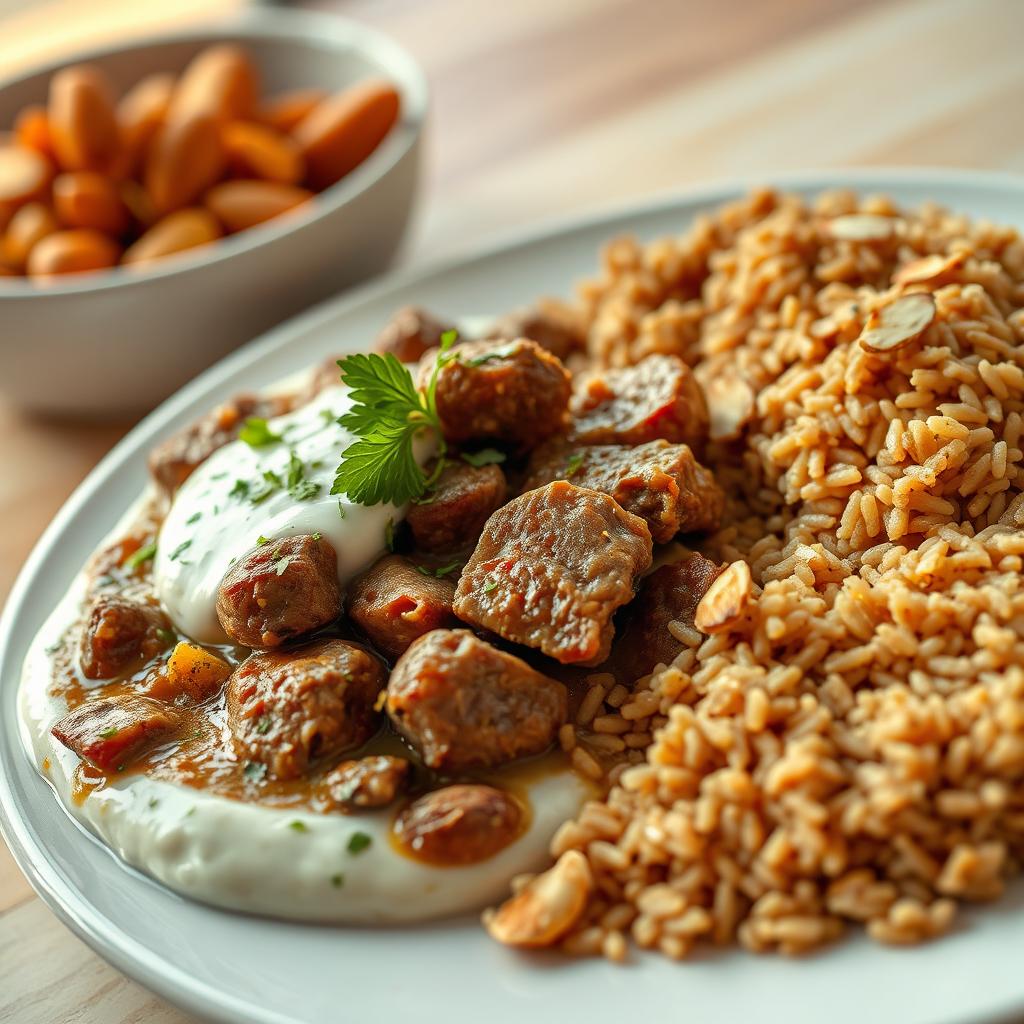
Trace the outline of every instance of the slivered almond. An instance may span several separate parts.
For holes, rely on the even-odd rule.
[[[706,634],[715,634],[726,631],[743,617],[753,593],[753,584],[748,564],[743,561],[736,561],[723,571],[711,585],[696,608],[694,622],[697,629]]]
[[[885,306],[871,313],[859,338],[860,345],[864,350],[874,354],[888,354],[900,351],[919,337],[934,320],[936,309],[933,297],[927,293],[914,293],[901,296]]]
[[[540,947],[552,945],[572,928],[583,912],[592,884],[590,867],[584,855],[577,850],[569,850],[562,854],[553,867],[534,878],[496,910],[484,914],[485,927],[493,938],[507,945],[523,947]]]
[[[753,391],[743,378],[730,374],[723,374],[713,378],[706,389],[706,395],[710,416],[710,439],[716,441],[732,440],[740,436],[743,428],[753,415],[755,403]]]
[[[895,219],[871,214],[854,214],[837,217],[828,222],[828,232],[834,239],[850,241],[880,241],[890,238],[894,234],[896,223]]]
[[[932,280],[951,270],[958,269],[966,260],[966,255],[960,252],[946,255],[942,254],[934,254],[913,261],[904,265],[893,276],[894,283],[899,284],[921,283]]]

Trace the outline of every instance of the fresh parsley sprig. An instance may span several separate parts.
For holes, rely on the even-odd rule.
[[[450,351],[457,338],[455,330],[442,334],[440,349],[427,388],[417,389],[410,370],[392,354],[357,354],[338,361],[342,382],[348,386],[353,404],[337,421],[352,433],[358,438],[342,453],[331,494],[346,494],[350,501],[367,506],[385,502],[402,505],[424,494],[440,475],[447,449],[436,405],[436,389],[439,371],[455,357]],[[433,432],[436,444],[436,465],[429,478],[415,459],[414,438],[427,431]]]

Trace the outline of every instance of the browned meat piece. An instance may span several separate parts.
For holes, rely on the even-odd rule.
[[[158,609],[128,599],[115,596],[101,596],[92,603],[80,641],[80,663],[83,674],[89,679],[111,679],[137,669],[166,646],[160,634],[169,624]]]
[[[384,666],[363,648],[335,639],[318,641],[296,649],[255,654],[235,669],[227,685],[228,722],[238,758],[266,765],[268,778],[285,780],[301,777],[315,759],[332,757],[367,740],[376,727],[374,702],[385,680]]]
[[[585,344],[584,332],[578,317],[572,309],[556,301],[546,300],[533,307],[515,311],[498,319],[486,334],[490,338],[529,338],[563,362],[574,352],[582,349]]]
[[[204,417],[159,444],[151,451],[148,462],[150,473],[170,496],[180,487],[192,472],[216,450],[235,439],[248,417],[269,418],[287,411],[287,401],[279,397],[264,397],[242,393],[220,406]]]
[[[235,642],[250,648],[275,648],[288,640],[326,625],[341,613],[341,599],[337,577],[337,561],[334,547],[320,536],[299,535],[268,542],[253,549],[229,568],[220,585],[216,609],[221,626]]]
[[[330,772],[325,780],[331,799],[339,810],[352,811],[384,807],[392,803],[407,785],[410,768],[409,762],[403,758],[388,756],[369,756],[356,760],[345,761]]]
[[[568,712],[565,686],[544,676],[513,655],[498,650],[465,630],[437,630],[418,639],[395,665],[388,685],[386,710],[397,727],[422,756],[426,766],[448,772],[491,767],[519,758],[539,753],[549,747]]]
[[[493,514],[457,586],[454,610],[461,619],[515,642],[533,647],[565,664],[597,665],[607,657],[614,632],[613,613],[633,598],[636,578],[652,564],[652,540],[646,522],[623,509],[609,496],[559,480],[520,496]]]
[[[403,363],[417,363],[427,351],[440,345],[442,334],[451,329],[452,325],[443,324],[428,312],[420,308],[410,306],[401,309],[393,315],[374,342],[374,350],[380,353],[391,353]]]
[[[710,472],[698,463],[687,445],[654,441],[635,447],[620,445],[581,446],[552,441],[534,451],[523,490],[533,489],[558,478],[610,495],[626,510],[644,519],[656,543],[666,543],[678,533],[714,529],[719,525],[724,505],[724,496]]]
[[[346,604],[348,616],[381,652],[394,657],[399,656],[419,637],[435,629],[458,625],[452,608],[455,586],[453,580],[420,573],[414,564],[401,556],[391,555],[383,558],[351,583]]]
[[[558,430],[563,424],[571,388],[569,374],[557,359],[531,340],[468,342],[458,348],[459,357],[447,363],[438,375],[436,397],[438,410],[446,438],[452,442],[493,441],[529,448]],[[433,353],[428,353],[420,366],[420,385],[426,386],[434,367]]]
[[[475,863],[492,857],[518,837],[522,819],[522,812],[517,802],[509,794],[490,786],[461,784],[433,791],[416,800],[401,813],[394,826],[397,838],[421,860],[440,865],[458,865]]]
[[[103,772],[121,771],[155,746],[170,739],[182,722],[177,712],[158,701],[143,697],[126,695],[87,701],[68,713],[51,728],[52,736]]]
[[[574,439],[580,443],[636,445],[658,439],[687,444],[697,452],[703,451],[709,428],[709,414],[704,396],[689,367],[677,356],[651,355],[632,367],[605,370],[585,377],[579,381],[571,403]]]
[[[722,571],[722,567],[698,553],[691,553],[686,559],[662,566],[645,578],[636,599],[629,608],[629,619],[613,651],[611,667],[624,679],[632,681],[649,674],[659,664],[670,664],[682,649],[682,644],[673,637],[668,628],[671,622],[680,621],[692,627],[695,609],[710,586]]]
[[[474,467],[460,460],[447,463],[426,503],[410,505],[407,520],[418,549],[427,552],[445,552],[467,547],[475,543],[491,513],[505,501],[507,489],[504,473],[497,464]]]

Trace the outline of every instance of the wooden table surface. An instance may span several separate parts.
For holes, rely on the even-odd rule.
[[[317,5],[380,26],[408,47],[423,63],[433,84],[434,98],[425,200],[408,258],[421,261],[539,219],[637,198],[699,180],[828,166],[882,164],[962,166],[1024,172],[1020,109],[1024,88],[1024,4],[1019,0],[523,0],[508,4],[479,4],[474,0],[332,0]],[[183,1015],[110,968],[60,925],[33,893],[0,843],[0,1023],[5,1024],[183,1024]],[[3,470],[0,481],[0,602],[37,536],[63,500],[130,424],[94,425],[37,421],[0,405]],[[0,22],[0,67],[6,72],[80,45],[235,7],[230,0],[50,0]]]

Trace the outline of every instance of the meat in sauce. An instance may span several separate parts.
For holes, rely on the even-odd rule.
[[[431,572],[420,572],[412,562],[398,554],[385,557],[351,583],[346,605],[349,618],[369,639],[374,646],[391,657],[398,657],[419,637],[435,629],[457,625],[457,620],[452,610],[455,585],[448,577],[438,577]]]
[[[148,462],[151,475],[168,495],[173,495],[197,467],[215,451],[237,438],[247,418],[269,418],[287,412],[289,403],[281,397],[240,394],[215,409],[210,413],[159,444],[151,451]]]
[[[491,786],[462,784],[444,787],[427,794],[410,804],[399,816],[394,827],[397,839],[421,860],[442,865],[452,865],[476,863],[490,858],[509,845],[520,833],[522,812],[517,802],[507,793]]]
[[[458,357],[447,362],[438,374],[436,395],[437,409],[446,438],[455,443],[491,441],[528,449],[563,427],[571,389],[570,376],[558,359],[531,340],[521,339],[465,343],[457,349]],[[434,369],[433,354],[429,352],[420,365],[420,385],[426,385]]]
[[[540,674],[520,659],[497,649],[466,630],[437,630],[417,640],[396,664],[388,684],[386,709],[395,726],[421,755],[426,766],[449,773],[490,767],[543,752],[551,745],[568,712],[565,686]]]
[[[265,765],[269,779],[287,780],[305,775],[314,761],[335,756],[366,741],[377,726],[374,702],[385,681],[384,665],[364,648],[334,638],[311,643],[299,648],[255,654],[235,669],[227,684],[228,723],[238,759]]]
[[[488,517],[505,502],[507,494],[507,484],[500,466],[493,464],[475,467],[461,460],[447,463],[426,501],[410,505],[407,518],[417,550],[430,553],[448,552],[465,548],[476,542]]]
[[[176,711],[159,701],[144,697],[124,694],[120,696],[90,700],[81,704],[58,721],[52,728],[53,736],[83,759],[104,772],[121,772],[154,746],[170,740],[181,723],[181,717]]]
[[[454,327],[449,324],[444,324],[423,308],[408,306],[396,312],[377,336],[373,347],[376,352],[393,354],[400,362],[409,364],[418,362],[428,350],[438,347],[441,343],[442,335]]]
[[[394,802],[407,785],[410,772],[410,763],[403,758],[386,755],[376,755],[342,762],[325,777],[325,785],[337,809],[349,812],[385,807]]]
[[[709,413],[703,393],[688,365],[676,356],[652,355],[633,366],[596,372],[578,381],[571,403],[573,439],[582,444],[615,444],[638,445],[657,439],[686,444],[702,453],[709,431]]]
[[[705,593],[722,571],[722,567],[698,553],[692,553],[680,561],[661,566],[645,578],[635,601],[630,605],[628,622],[615,645],[611,661],[622,677],[632,681],[651,672],[659,664],[669,665],[684,647],[669,631],[669,624],[676,620],[693,627],[694,613]]]
[[[158,608],[119,596],[105,595],[94,600],[89,609],[80,641],[79,657],[82,673],[89,679],[112,679],[126,674],[138,668],[165,647],[169,622]]]
[[[496,320],[487,333],[487,338],[529,338],[563,362],[573,353],[582,350],[585,345],[584,331],[574,310],[556,301],[548,300],[535,306],[515,311]]]
[[[530,490],[556,479],[570,480],[573,484],[610,495],[624,509],[645,520],[656,543],[666,543],[679,533],[715,529],[719,524],[724,506],[724,496],[710,472],[697,462],[688,446],[659,440],[633,447],[622,445],[574,445],[570,443],[550,442],[534,452],[523,489]]]
[[[564,664],[597,665],[608,656],[614,632],[613,614],[633,598],[637,579],[652,563],[652,539],[645,521],[622,509],[609,495],[557,481],[519,496],[492,515],[457,587],[454,608],[460,619],[511,641],[533,647]]]
[[[327,624],[341,613],[341,598],[337,578],[337,560],[333,545],[318,535],[299,535],[267,542],[254,548],[229,568],[220,585],[216,609],[222,628],[236,643],[249,648],[272,648]]]

